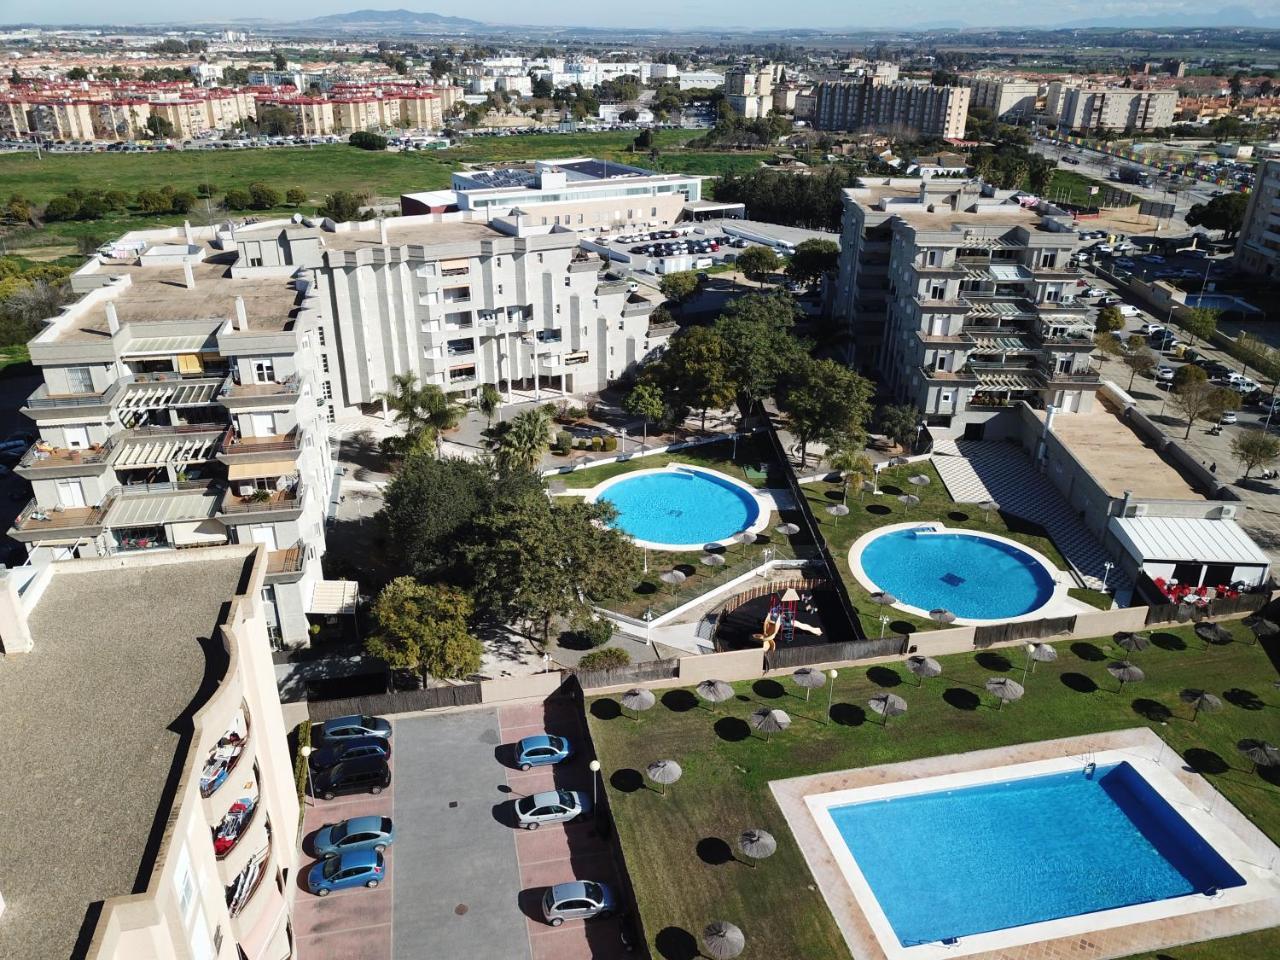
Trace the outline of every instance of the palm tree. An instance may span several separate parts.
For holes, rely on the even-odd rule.
[[[425,419],[422,411],[423,393],[416,374],[409,372],[395,375],[391,378],[392,388],[379,394],[378,398],[393,412],[395,422],[403,424],[408,435],[414,433],[422,428]]]
[[[851,448],[838,448],[830,453],[828,459],[833,469],[840,473],[843,481],[842,502],[847,502],[847,489],[850,482],[855,480],[860,491],[865,481],[872,477],[874,468],[868,457],[859,450]]]
[[[420,389],[420,406],[423,419],[423,429],[431,433],[435,442],[439,457],[441,450],[443,432],[455,428],[465,413],[466,408],[464,404],[454,399],[452,394],[446,393],[434,384],[425,384]]]
[[[501,422],[487,431],[490,447],[494,454],[498,471],[501,475],[508,476],[523,472],[533,472],[550,445],[551,416],[543,407],[537,407],[522,412],[508,421]]]
[[[415,373],[404,373],[392,376],[393,389],[378,395],[394,413],[394,420],[405,426],[405,448],[421,448],[420,435],[426,433],[435,444],[438,456],[443,431],[456,427],[465,410],[464,406],[435,384],[420,384]]]
[[[486,417],[488,426],[492,425],[494,414],[498,411],[502,401],[502,395],[493,384],[485,383],[482,387],[477,402],[477,407]]]

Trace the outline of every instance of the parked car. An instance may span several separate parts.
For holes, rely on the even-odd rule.
[[[518,742],[516,749],[516,764],[522,770],[527,770],[534,766],[557,764],[569,758],[572,752],[570,743],[566,738],[544,734],[539,734],[524,738]]]
[[[307,888],[317,896],[326,896],[331,892],[361,886],[376,888],[384,878],[385,868],[383,853],[372,850],[361,850],[342,854],[315,864],[307,874]]]
[[[592,918],[606,916],[614,911],[617,902],[614,893],[608,885],[591,881],[575,881],[551,886],[544,895],[542,906],[544,917],[551,926],[560,926],[566,920]]]
[[[321,737],[325,742],[371,736],[389,738],[393,732],[390,723],[383,718],[357,715],[352,715],[330,719],[321,725]]]
[[[1144,336],[1152,336],[1158,333],[1164,329],[1162,325],[1152,322],[1148,322],[1143,324],[1138,328],[1138,332]]]
[[[333,766],[338,762],[370,757],[389,759],[391,750],[390,739],[373,736],[366,736],[340,740],[314,750],[308,759],[312,770],[322,770]]]
[[[1221,416],[1219,422],[1225,425],[1237,424],[1237,414],[1233,411],[1226,411]]]
[[[327,769],[314,773],[308,778],[311,796],[331,800],[337,796],[359,793],[379,794],[391,784],[391,771],[385,759],[367,757],[338,763]]]
[[[366,816],[352,818],[322,827],[316,834],[313,843],[316,858],[328,858],[359,850],[383,851],[394,842],[394,832],[392,820],[386,817]]]
[[[541,824],[570,822],[591,812],[591,801],[583,794],[575,791],[555,790],[524,797],[515,803],[516,814],[519,825],[529,830],[537,829]]]
[[[1101,297],[1105,296],[1107,292],[1104,288],[1096,287],[1089,287],[1084,291],[1083,296],[1092,298],[1093,297]]]
[[[1160,365],[1156,370],[1154,376],[1157,381],[1170,382],[1173,380],[1175,373],[1174,368],[1164,365]]]
[[[1141,312],[1137,307],[1130,304],[1119,304],[1118,308],[1121,315],[1130,318],[1139,316]]]

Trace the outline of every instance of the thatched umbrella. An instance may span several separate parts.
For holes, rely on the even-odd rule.
[[[726,563],[726,559],[722,554],[716,553],[705,553],[701,558],[701,563],[710,567],[721,566]]]
[[[1002,709],[1004,703],[1015,701],[1021,698],[1025,691],[1022,685],[1006,677],[991,677],[986,680],[984,685],[987,691],[997,698],[999,702],[998,710]]]
[[[920,502],[920,497],[912,494],[903,494],[898,497],[899,502],[902,503],[906,511],[909,511],[911,507],[917,506]]]
[[[684,583],[687,578],[686,574],[679,570],[669,570],[660,575],[659,579],[671,587],[673,594],[676,587]]]
[[[899,716],[907,712],[908,706],[905,700],[896,694],[888,693],[882,693],[871,698],[868,702],[870,709],[874,712],[882,716],[884,721],[883,725],[886,729],[889,719],[894,716]]]
[[[931,479],[926,475],[920,473],[909,478],[908,482],[920,489],[922,489],[931,483]]]
[[[1209,621],[1202,621],[1194,627],[1195,635],[1207,644],[1220,645],[1232,642],[1233,636],[1229,630],[1220,624]]]
[[[726,682],[715,679],[706,679],[697,684],[695,691],[699,698],[713,704],[720,703],[731,699],[734,695],[733,688]]]
[[[1253,768],[1251,772],[1256,772],[1259,766],[1272,767],[1280,766],[1280,748],[1266,741],[1250,738],[1239,740],[1237,746],[1238,751],[1253,762]]]
[[[952,623],[956,620],[955,614],[950,611],[943,608],[936,608],[929,611],[928,616],[934,621],[940,625],[944,625]]]
[[[1183,702],[1194,707],[1192,722],[1196,722],[1201,711],[1212,713],[1220,711],[1223,707],[1223,701],[1218,697],[1200,688],[1189,688],[1181,691],[1178,696]]]
[[[1139,652],[1145,649],[1150,645],[1151,639],[1148,634],[1128,631],[1118,631],[1113,636],[1113,640],[1118,646],[1131,653]]]
[[[792,522],[787,522],[776,526],[773,530],[781,536],[788,537],[792,536],[798,533],[800,529],[798,525]]]
[[[736,539],[743,545],[743,551],[745,556],[748,547],[758,539],[757,534],[749,530],[744,530],[736,535]]]
[[[645,688],[635,688],[626,692],[621,699],[621,703],[624,708],[636,712],[643,712],[653,707],[656,702],[656,698],[652,691]]]
[[[1024,668],[1023,684],[1025,683],[1029,671],[1034,671],[1036,662],[1052,662],[1057,660],[1058,654],[1057,649],[1048,644],[1040,642],[1035,642],[1027,644],[1027,658]]]
[[[750,861],[765,859],[773,854],[777,848],[777,843],[775,838],[765,830],[757,828],[742,831],[737,840],[738,851],[750,859],[749,865],[755,868],[755,863]]]
[[[715,921],[705,928],[703,934],[703,946],[711,960],[732,960],[740,955],[745,948],[745,936],[738,927],[725,921]]]
[[[888,461],[890,467],[906,466],[910,462],[907,457],[899,455],[892,458]]]
[[[1109,673],[1120,682],[1119,690],[1123,690],[1124,684],[1139,682],[1145,679],[1145,673],[1138,667],[1129,661],[1114,661],[1108,664],[1106,668]]]
[[[810,698],[812,689],[820,688],[826,684],[827,679],[824,673],[811,667],[801,667],[793,672],[792,676],[797,684],[806,690],[806,703]]]
[[[919,685],[923,684],[923,679],[939,676],[943,669],[938,661],[932,658],[920,655],[909,656],[906,662],[908,670],[919,678]]]
[[[782,710],[765,707],[760,707],[751,714],[750,723],[756,730],[764,733],[767,742],[773,732],[780,732],[789,727],[791,720],[788,714]]]
[[[825,508],[827,513],[836,518],[848,515],[850,511],[849,507],[844,504],[834,504]]]
[[[990,522],[990,514],[993,512],[997,512],[1001,509],[1000,504],[993,500],[988,500],[979,505],[983,511],[987,522]]]
[[[879,591],[881,592],[872,593],[869,598],[872,603],[882,606],[888,606],[898,603],[898,598],[886,591]]]
[[[650,780],[660,784],[662,788],[661,793],[665,796],[665,786],[679,780],[682,775],[682,768],[675,760],[656,760],[647,765],[646,773]]]
[[[1243,619],[1242,623],[1253,633],[1255,641],[1280,633],[1280,627],[1273,622],[1266,619],[1259,614],[1255,614]]]

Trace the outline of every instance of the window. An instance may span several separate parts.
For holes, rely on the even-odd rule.
[[[501,296],[503,292],[503,284],[498,284],[496,289],[497,295]]]
[[[540,265],[544,263],[544,254],[540,252],[537,255],[537,261]]]
[[[949,392],[944,392],[940,394],[940,399],[943,404],[951,403],[952,399],[952,394]]]
[[[331,404],[326,409],[326,420],[330,423],[336,423],[336,418],[334,408]]]
[[[929,299],[937,301],[945,300],[946,296],[946,288],[945,284],[932,284],[929,289]]]
[[[86,366],[68,367],[66,373],[69,393],[76,394],[94,393],[94,388],[91,368]]]
[[[324,327],[318,327],[316,331],[317,333],[317,337],[318,345],[322,347],[326,345],[326,339]]]
[[[651,208],[651,217],[656,217],[659,209],[655,206]]]
[[[275,382],[274,362],[272,358],[260,358],[252,361],[254,381],[256,383],[271,383]]]
[[[561,306],[558,302],[555,306],[555,314],[559,315],[561,312]]]
[[[322,395],[325,400],[332,400],[332,389],[331,382],[327,381],[322,381]]]
[[[564,284],[567,288],[571,286],[571,276],[566,275],[564,279]]]
[[[941,251],[931,249],[926,252],[925,264],[929,266],[938,266],[941,262]]]
[[[329,373],[330,369],[329,359],[327,354],[321,354],[321,362],[322,372]]]
[[[248,267],[259,267],[263,266],[263,260],[261,256],[248,257]]]

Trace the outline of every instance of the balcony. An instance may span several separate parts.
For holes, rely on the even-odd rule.
[[[94,445],[88,448],[67,448],[57,447],[43,440],[38,441],[31,446],[15,468],[15,472],[24,477],[47,477],[70,476],[102,473],[114,447],[114,437],[109,437],[105,443]]]
[[[265,583],[286,583],[295,582],[301,578],[305,567],[306,553],[304,546],[300,540],[286,549],[267,552],[267,564],[265,574]]]
[[[63,415],[92,416],[91,412],[96,407],[99,413],[104,414],[108,411],[117,394],[129,382],[129,378],[124,378],[115,382],[101,392],[66,394],[50,394],[47,384],[42,384],[28,396],[22,411],[25,415],[34,420]]]
[[[199,788],[202,798],[207,799],[214,795],[227,780],[238,764],[247,746],[250,731],[249,714],[243,705],[237,712],[229,728],[210,751],[201,772]]]
[[[8,533],[11,538],[20,542],[33,542],[48,539],[64,540],[97,535],[101,531],[106,514],[114,502],[114,496],[109,494],[99,507],[52,507],[41,509],[35,499],[31,500],[18,516]]]
[[[630,295],[625,303],[621,312],[623,317],[642,316],[646,316],[652,313],[655,307],[652,301],[634,294]]]
[[[277,434],[253,437],[238,437],[229,429],[224,437],[221,450],[216,457],[224,463],[243,462],[250,462],[279,459],[281,454],[297,454],[301,449],[301,433],[296,427],[287,434]]]
[[[225,522],[230,524],[294,519],[301,513],[305,488],[299,481],[291,489],[277,490],[260,490],[249,496],[240,496],[230,489],[225,492],[219,510]]]
[[[568,266],[569,273],[588,272],[599,272],[604,266],[603,258],[596,254],[577,254]]]
[[[966,368],[956,371],[939,370],[920,367],[919,370],[922,377],[928,381],[949,384],[972,383],[977,381],[976,375]]]
[[[233,803],[218,825],[212,828],[212,839],[216,860],[223,861],[235,850],[241,839],[245,836],[253,822],[260,805],[260,797],[256,788],[252,794],[241,798]]]
[[[463,267],[453,267],[442,269],[438,275],[442,278],[449,278],[468,277],[470,270],[468,265]]]
[[[301,379],[295,374],[282,381],[250,384],[236,384],[230,376],[223,384],[218,397],[219,401],[230,410],[265,409],[278,409],[292,405],[302,393]]]
[[[226,889],[226,902],[229,913],[232,918],[238,917],[252,900],[269,872],[267,868],[270,854],[270,842],[260,850],[256,852],[243,869]]]

